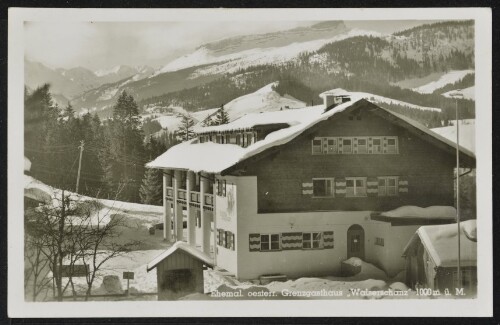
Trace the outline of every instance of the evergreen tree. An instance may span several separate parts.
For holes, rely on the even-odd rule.
[[[181,141],[187,141],[193,138],[195,134],[194,133],[193,128],[195,123],[194,122],[190,115],[187,114],[182,116],[181,124],[176,132],[176,134],[177,138]]]
[[[113,109],[113,118],[109,123],[107,130],[107,134],[109,150],[103,154],[106,173],[104,178],[111,191],[118,194],[117,196],[119,200],[139,202],[139,189],[144,171],[144,164],[147,162],[144,156],[143,135],[140,124],[137,105],[133,97],[124,91],[120,95]]]
[[[229,117],[227,113],[224,108],[224,105],[220,105],[222,106],[217,110],[215,120],[213,124],[214,125],[220,125],[229,123]]]
[[[140,188],[140,199],[143,204],[158,205],[162,205],[162,176],[160,170],[156,169],[147,168],[145,172],[141,187]]]
[[[213,124],[213,122],[210,113],[201,123],[202,126],[205,127],[212,126]]]

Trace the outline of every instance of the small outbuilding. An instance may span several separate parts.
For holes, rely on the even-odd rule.
[[[157,257],[147,265],[147,272],[155,268],[157,269],[157,280],[158,300],[175,300],[192,293],[204,293],[204,287],[203,270],[207,267],[214,267],[212,258],[194,247],[184,242],[179,241],[163,253]]]
[[[455,288],[463,288],[465,292],[475,293],[477,282],[477,255],[476,220],[469,220],[461,223],[460,242],[460,256],[461,284],[458,280],[457,272],[458,262],[458,251],[457,224],[426,226],[420,227],[404,249],[404,256],[406,259],[406,281],[408,286],[414,288],[418,286],[429,288],[434,290],[438,289],[442,292],[447,289],[455,295]]]

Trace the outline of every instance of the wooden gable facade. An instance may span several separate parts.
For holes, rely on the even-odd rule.
[[[228,169],[223,173],[244,176],[257,176],[258,213],[269,213],[317,211],[358,211],[369,210],[374,211],[387,210],[406,205],[426,206],[437,205],[454,205],[454,181],[455,153],[452,147],[437,140],[368,101],[363,100],[327,119],[318,123],[284,145],[273,147]],[[464,167],[473,167],[475,162],[470,156],[461,157]],[[315,142],[334,146],[331,153],[328,148],[313,148]],[[396,148],[387,149],[388,139],[392,139],[391,146],[396,140]],[[383,147],[375,150],[375,144]]]

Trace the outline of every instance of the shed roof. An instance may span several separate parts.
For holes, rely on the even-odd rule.
[[[212,258],[206,254],[185,242],[179,241],[174,244],[174,245],[158,256],[153,259],[147,266],[147,270],[148,272],[157,266],[162,261],[170,256],[175,252],[180,250],[186,253],[199,260],[208,266],[213,267],[214,265]]]
[[[424,226],[419,228],[408,244],[405,249],[405,256],[408,251],[416,242],[418,237],[419,238],[437,267],[456,267],[458,263],[458,252],[457,223],[454,224],[429,226]],[[461,266],[477,266],[476,220],[461,221],[460,244],[460,256]]]

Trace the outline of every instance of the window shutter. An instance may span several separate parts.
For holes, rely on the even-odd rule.
[[[387,153],[387,147],[388,143],[387,138],[384,137],[381,142],[382,146],[382,153]]]
[[[230,246],[231,250],[233,250],[234,252],[235,248],[235,234],[233,233],[231,233],[231,248]]]
[[[302,195],[312,195],[313,193],[313,185],[312,181],[308,181],[310,182],[303,182],[302,185]]]
[[[358,153],[357,142],[357,138],[353,138],[352,141],[352,152],[353,154],[357,154]]]
[[[221,238],[223,239],[222,246],[226,248],[228,247],[228,233],[227,231],[223,231],[222,234],[223,237]]]
[[[408,188],[409,186],[408,181],[408,177],[406,176],[399,176],[398,179],[398,191],[401,196],[401,194],[405,195],[408,194]]]
[[[323,247],[326,248],[334,248],[334,232],[332,231],[326,231],[324,232],[323,233]]]
[[[282,233],[281,236],[281,246],[282,250],[291,250],[302,249],[302,233],[300,232],[291,232],[289,233]]]
[[[376,177],[367,177],[367,196],[378,196],[378,178]]]
[[[217,245],[220,245],[221,239],[221,233],[220,229],[217,229],[217,235],[216,233],[217,238],[216,243],[217,241]]]
[[[225,198],[226,194],[226,180],[224,180],[223,183],[223,192],[222,196],[224,196]]]
[[[251,252],[260,251],[260,246],[261,244],[260,239],[260,235],[259,233],[255,234],[255,233],[253,234],[249,234],[249,251]]]
[[[374,153],[373,152],[373,145],[372,138],[368,138],[367,141],[367,152],[370,154]]]
[[[346,193],[346,182],[345,178],[343,178],[339,177],[335,179],[335,196],[338,197],[345,197]]]

